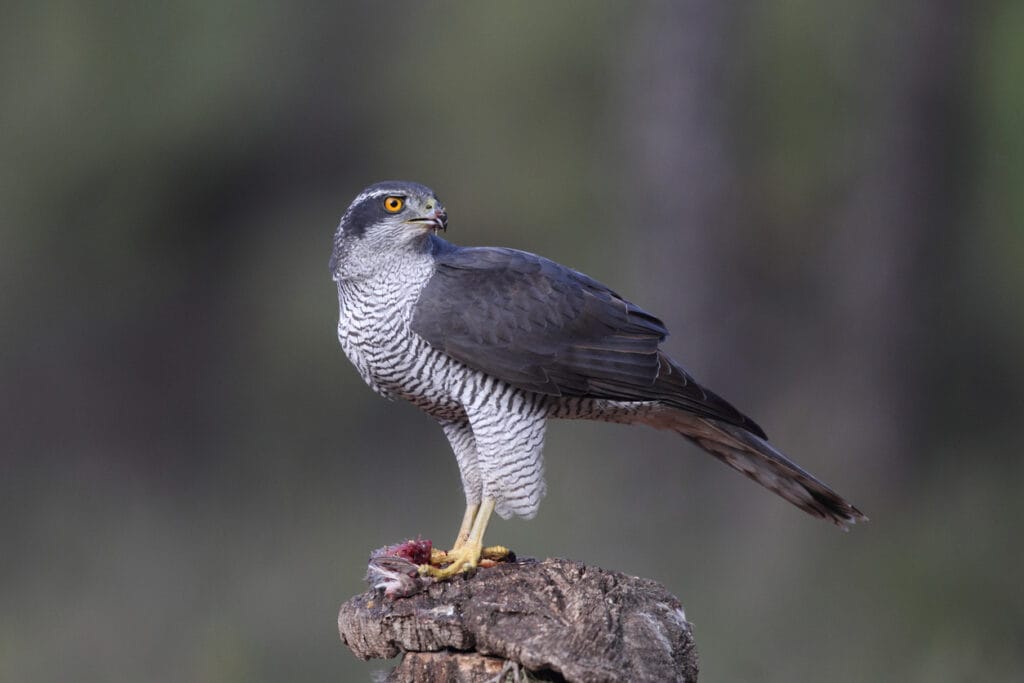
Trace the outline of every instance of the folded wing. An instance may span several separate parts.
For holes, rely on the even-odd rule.
[[[762,429],[720,397],[698,385],[693,378],[658,348],[668,333],[661,321],[595,280],[540,256],[511,249],[457,247],[434,237],[435,272],[419,297],[411,328],[431,345],[467,366],[526,390],[557,396],[572,396],[631,401],[660,401],[698,415],[741,427],[763,438]]]

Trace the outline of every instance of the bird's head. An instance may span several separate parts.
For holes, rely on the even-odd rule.
[[[431,188],[413,182],[403,181],[383,181],[364,189],[353,201],[343,215],[335,235],[331,266],[335,279],[339,279],[339,269],[346,260],[371,258],[405,250],[422,248],[429,235],[447,228],[447,213]]]

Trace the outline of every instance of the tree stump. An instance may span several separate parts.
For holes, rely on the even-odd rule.
[[[657,582],[560,559],[540,561],[523,560],[479,570],[473,575],[430,584],[422,592],[406,598],[388,599],[380,589],[355,596],[341,606],[338,623],[342,641],[361,659],[390,658],[404,652],[403,660],[386,680],[401,683],[445,681],[476,682],[497,680],[501,672],[528,673],[532,680],[563,681],[697,681],[698,663],[692,631],[679,601]]]

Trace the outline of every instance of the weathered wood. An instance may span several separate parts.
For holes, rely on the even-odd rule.
[[[477,683],[481,681],[498,681],[507,662],[499,658],[486,656],[475,653],[463,653],[447,651],[437,652],[406,652],[400,663],[385,679],[386,683],[436,683],[442,681],[446,683]]]
[[[354,597],[340,607],[339,624],[341,639],[360,659],[388,658],[410,652],[388,680],[402,682],[493,680],[505,661],[514,662],[540,680],[593,681],[697,681],[698,666],[691,627],[678,600],[659,583],[561,559],[501,564],[477,571],[476,575],[428,585],[423,592],[407,598],[389,599],[378,589]]]

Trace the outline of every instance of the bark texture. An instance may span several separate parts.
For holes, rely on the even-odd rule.
[[[558,681],[697,681],[698,665],[692,631],[679,601],[657,582],[560,559],[540,561],[522,561],[480,570],[473,576],[430,585],[422,592],[408,598],[386,599],[381,591],[371,591],[354,597],[341,606],[338,623],[342,641],[361,659],[405,657],[387,680],[403,682],[495,680],[504,667],[509,674],[515,664],[534,679]]]

